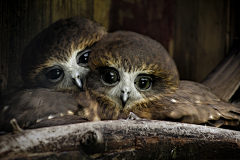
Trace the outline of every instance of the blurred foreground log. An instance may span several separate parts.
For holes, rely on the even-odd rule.
[[[229,130],[205,126],[163,121],[148,120],[146,121],[135,121],[131,120],[127,121],[123,120],[117,120],[113,121],[107,121],[91,122],[52,127],[30,130],[26,130],[22,132],[0,136],[0,159],[45,159],[49,158],[56,159],[123,159],[207,159],[238,159],[240,156],[240,132]]]

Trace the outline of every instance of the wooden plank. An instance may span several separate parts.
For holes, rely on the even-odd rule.
[[[73,0],[68,1],[64,0],[54,0],[52,1],[44,0],[45,3],[48,3],[47,6],[51,5],[51,11],[52,11],[51,15],[52,23],[60,19],[65,18],[73,17],[77,16],[84,17],[89,19],[93,19],[93,0],[79,0],[81,1]]]
[[[180,73],[181,79],[187,79],[197,81],[201,81],[223,58],[225,54],[227,25],[227,1],[222,0],[200,1],[182,0],[184,1],[176,1],[176,18],[175,39],[175,43],[174,58],[178,67]]]
[[[230,3],[230,23],[229,27],[230,29],[230,33],[228,33],[230,38],[230,43],[229,41],[230,47],[230,49],[233,45],[234,46],[235,41],[240,41],[240,9],[239,11],[240,1],[238,0],[231,0]]]
[[[171,50],[173,46],[172,42],[174,31],[174,18],[175,10],[174,6],[175,0],[153,0],[149,1],[143,0],[125,0],[123,1],[113,1],[111,6],[110,17],[110,26],[109,31],[123,30],[127,30],[132,31],[146,35],[158,41],[163,44],[163,45],[167,50]]]
[[[5,89],[7,85],[12,84],[12,86],[19,84],[20,78],[20,71],[19,67],[18,67],[20,63],[18,58],[19,56],[19,51],[16,46],[16,40],[19,35],[20,31],[18,27],[20,25],[19,24],[16,20],[19,15],[19,11],[15,9],[15,5],[14,1],[9,0],[11,1],[2,1],[2,5],[4,6],[2,10],[2,29],[1,42],[2,46],[1,51],[1,76],[3,88],[2,86],[1,90]],[[15,28],[13,27],[15,24]],[[14,23],[9,23],[12,22]]]
[[[94,10],[93,16],[93,20],[100,23],[103,26],[108,30],[109,29],[109,25],[110,9],[112,1],[113,0],[94,0],[94,3],[93,8],[94,6],[93,12]]]
[[[3,89],[5,85],[4,78],[4,73],[3,68],[4,70],[4,64],[5,58],[3,53],[1,52],[0,52],[0,96],[1,96],[2,87]],[[4,2],[0,1],[0,37],[1,37],[3,36],[3,29],[2,31],[3,25],[3,18],[2,20],[3,14],[3,7],[2,3]],[[2,39],[0,38],[0,51],[1,51],[2,51]]]

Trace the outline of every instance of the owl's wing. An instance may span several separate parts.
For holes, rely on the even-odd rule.
[[[235,126],[239,124],[240,118],[240,106],[225,102],[220,99],[214,94],[205,86],[199,83],[187,81],[181,81],[179,88],[173,95],[164,97],[160,100],[153,103],[150,107],[145,109],[146,112],[151,112],[151,119],[159,119],[180,121],[186,123],[192,123],[197,124],[210,123],[218,127],[222,125],[230,125]],[[133,112],[140,116],[137,112]]]
[[[14,118],[16,119],[18,123],[21,128],[27,128],[32,125],[43,120],[47,119],[51,119],[55,117],[60,117],[66,115],[72,115],[76,114],[79,110],[79,105],[76,99],[73,95],[68,93],[56,92],[43,88],[36,89],[23,89],[7,96],[2,97],[0,109],[1,118],[0,119],[0,131],[12,131],[12,127],[10,124],[10,120]]]
[[[240,85],[240,46],[239,41],[236,45],[223,61],[202,81],[202,83],[210,88],[216,94],[222,99],[226,101],[229,101],[239,87]]]
[[[88,120],[88,119],[81,117],[77,115],[64,115],[66,116],[55,117],[51,119],[45,119],[40,122],[34,124],[27,128],[29,128],[30,129],[46,127],[54,126],[59,125],[64,125],[78,123],[87,122]]]

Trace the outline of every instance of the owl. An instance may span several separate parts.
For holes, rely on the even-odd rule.
[[[85,78],[89,71],[88,62],[88,58],[91,51],[89,47],[101,39],[106,33],[105,28],[101,26],[97,23],[84,18],[75,17],[57,21],[41,32],[35,37],[32,40],[26,48],[22,56],[21,69],[22,78],[24,82],[24,87],[15,92],[1,98],[1,107],[0,130],[11,131],[12,127],[9,122],[12,118],[16,118],[16,119],[21,128],[27,128],[32,125],[45,119],[51,119],[54,117],[61,117],[67,115],[74,115],[79,110],[78,103],[75,98],[75,95],[80,95],[83,90],[83,85]],[[46,126],[57,125],[54,121],[53,121]],[[75,121],[82,121],[81,117]]]
[[[32,40],[26,48],[22,56],[21,69],[22,78],[27,88],[34,88],[39,87],[52,89],[57,90],[68,90],[77,91],[83,89],[83,82],[85,77],[89,71],[88,64],[88,57],[91,51],[89,47],[101,39],[106,32],[104,28],[97,23],[84,18],[75,17],[57,21],[41,32]]]
[[[169,120],[187,123],[202,124],[208,123],[218,127],[222,125],[238,125],[240,118],[240,106],[232,104],[222,101],[219,97],[214,94],[205,86],[199,83],[188,81],[179,81],[179,75],[175,63],[162,45],[146,36],[131,32],[118,31],[107,35],[100,41],[91,48],[91,53],[89,57],[89,66],[91,69],[86,79],[86,88],[88,97],[93,97],[97,102],[87,106],[83,106],[82,113],[86,118],[93,121],[97,120],[126,119],[131,111],[141,118],[159,120]]]

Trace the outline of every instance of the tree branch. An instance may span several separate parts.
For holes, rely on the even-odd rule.
[[[95,158],[110,159],[114,158],[145,159],[176,159],[204,159],[208,158],[215,159],[236,159],[240,157],[240,132],[230,130],[198,125],[173,122],[150,120],[138,121],[130,120],[114,120],[110,121],[105,121],[91,122],[43,128],[30,130],[26,130],[22,132],[0,136],[0,159],[18,158],[21,157],[28,159],[36,159],[50,156],[59,159],[65,159],[71,157],[83,158],[88,159]]]

